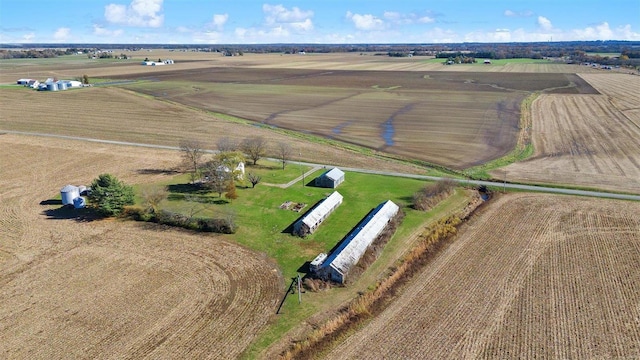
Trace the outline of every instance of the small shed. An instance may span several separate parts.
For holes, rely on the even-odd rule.
[[[17,85],[22,85],[27,86],[29,82],[34,80],[35,79],[21,78],[23,79],[18,79],[16,82]]]
[[[75,186],[71,185],[66,185],[60,190],[62,203],[64,205],[73,205],[74,203],[74,199],[80,197],[79,188]]]
[[[315,179],[315,185],[320,187],[331,188],[335,188],[341,184],[345,179],[345,173],[341,170],[337,168],[332,169],[327,171]]]
[[[487,59],[485,59],[483,63],[486,64],[491,64],[491,60]]]
[[[336,191],[333,192],[333,193],[324,199],[315,206],[304,216],[294,224],[293,234],[303,237],[314,232],[319,226],[343,201],[343,196]]]

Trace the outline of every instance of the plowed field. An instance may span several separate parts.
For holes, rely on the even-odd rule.
[[[534,102],[532,108],[533,127],[532,132],[535,155],[529,160],[506,167],[507,179],[546,183],[571,184],[627,192],[640,193],[640,77],[615,73],[583,75],[585,79],[604,95],[543,95]],[[502,179],[503,171],[495,171],[493,175]]]
[[[640,209],[639,203],[543,195],[516,194],[504,196],[496,200],[466,226],[451,245],[440,253],[409,285],[407,289],[380,315],[333,350],[327,357],[333,359],[438,359],[485,358],[506,359],[540,358],[550,359],[639,358],[640,353],[640,274],[636,269],[640,259]]]
[[[164,171],[178,163],[177,152],[101,145],[0,134],[0,305],[0,359],[102,358],[233,358],[238,356],[267,324],[277,307],[284,284],[275,265],[265,257],[216,236],[200,235],[136,223],[113,220],[79,221],[73,218],[74,210],[63,210],[51,200],[65,184],[86,185],[101,172],[109,172],[129,183],[162,180]]]

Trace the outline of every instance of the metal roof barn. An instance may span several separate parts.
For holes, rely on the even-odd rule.
[[[331,188],[335,188],[343,182],[345,178],[345,173],[341,170],[337,168],[332,169],[327,171],[315,179],[315,185],[317,186]]]
[[[303,237],[314,232],[317,228],[343,201],[343,196],[336,191],[333,192],[333,193],[323,200],[294,224],[294,234]]]
[[[399,212],[399,206],[389,200],[380,204],[367,215],[345,238],[340,244],[322,263],[322,265],[316,266],[317,270],[316,274],[322,278],[329,279],[343,284],[350,268],[358,262],[369,246],[382,232],[390,221]]]

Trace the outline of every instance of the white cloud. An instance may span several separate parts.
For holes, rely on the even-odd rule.
[[[108,22],[130,26],[145,27],[151,27],[156,28],[162,26],[164,20],[164,16],[162,13],[163,0],[132,0],[129,6],[117,4],[109,4],[105,6],[105,18]]]
[[[427,16],[423,16],[423,17],[418,18],[418,22],[421,23],[431,23],[435,22],[435,19],[431,17]]]
[[[526,11],[517,12],[508,9],[504,11],[504,16],[509,17],[529,17],[533,15],[533,12],[528,10]]]
[[[281,37],[285,37],[289,35],[291,31],[299,33],[309,32],[314,29],[314,25],[312,19],[314,12],[309,10],[303,10],[297,7],[293,7],[289,9],[281,5],[277,5],[263,4],[263,11],[265,15],[265,22],[267,29],[260,30],[256,29],[245,29],[248,31],[255,34],[261,33]]]
[[[311,20],[309,19],[305,19],[304,21],[300,22],[295,22],[290,24],[292,28],[300,32],[307,32],[313,30],[313,24]]]
[[[35,37],[35,33],[31,32],[32,33],[24,34],[22,38],[24,42],[31,42],[33,41]]]
[[[267,24],[294,23],[299,23],[308,20],[314,16],[314,12],[310,10],[308,11],[302,10],[298,7],[294,7],[290,9],[288,9],[281,5],[275,5],[263,4],[263,12],[265,13],[266,19]]]
[[[254,43],[263,43],[283,41],[287,41],[290,39],[291,33],[286,27],[278,25],[274,27],[266,29],[246,28],[236,28],[234,33],[237,41],[239,42]]]
[[[102,37],[117,37],[122,35],[123,34],[123,30],[119,29],[115,30],[110,30],[94,23],[93,28],[93,34]]]
[[[387,20],[395,24],[405,25],[419,23],[432,23],[436,20],[429,16],[420,16],[414,13],[403,14],[398,12],[388,11],[383,12],[383,17]]]
[[[538,16],[537,22],[541,29],[545,31],[549,31],[553,29],[553,27],[551,21],[547,18],[543,16]]]
[[[222,35],[220,32],[214,31],[208,31],[204,32],[201,32],[195,33],[193,37],[192,42],[197,43],[202,43],[211,44],[220,43],[221,39],[222,39]]]
[[[222,30],[224,26],[228,20],[229,16],[228,14],[214,14],[213,17],[212,25],[218,30]]]
[[[64,41],[69,39],[71,31],[70,28],[65,27],[61,27],[56,30],[53,35],[53,39],[56,41]]]
[[[386,27],[383,20],[374,16],[375,15],[367,14],[362,15],[360,14],[355,14],[349,11],[347,11],[346,15],[347,19],[351,20],[356,28],[356,29],[360,30],[371,31],[378,30],[382,30]]]

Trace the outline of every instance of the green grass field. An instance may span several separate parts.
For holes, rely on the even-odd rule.
[[[231,240],[262,253],[275,260],[281,270],[287,286],[300,271],[305,262],[313,260],[318,253],[330,251],[369,211],[383,201],[390,199],[399,205],[405,213],[404,221],[386,247],[382,255],[362,276],[357,282],[347,287],[334,289],[330,292],[304,294],[304,301],[299,305],[297,295],[284,298],[280,314],[267,332],[263,334],[246,353],[246,357],[253,358],[260,351],[305,319],[320,310],[334,307],[370,285],[381,274],[397,260],[410,245],[412,234],[427,222],[467,203],[466,195],[461,190],[430,212],[420,212],[410,208],[412,194],[427,184],[421,180],[358,173],[346,172],[345,182],[336,189],[344,197],[343,202],[322,224],[316,232],[302,239],[289,233],[293,223],[334,190],[311,186],[312,180],[326,169],[321,169],[305,178],[306,186],[300,181],[287,188],[267,184],[283,184],[295,179],[310,167],[290,163],[283,171],[279,163],[261,159],[256,166],[248,165],[245,171],[262,175],[262,182],[253,188],[239,182],[237,189],[238,198],[231,201],[207,191],[194,191],[188,184],[189,178],[188,174],[181,174],[162,184],[151,184],[137,187],[138,194],[151,187],[166,186],[170,189],[169,198],[162,203],[161,208],[199,217],[217,217],[232,213],[238,225],[238,233],[228,236]],[[286,201],[307,204],[300,212],[279,208]],[[190,197],[199,201],[186,201]]]

